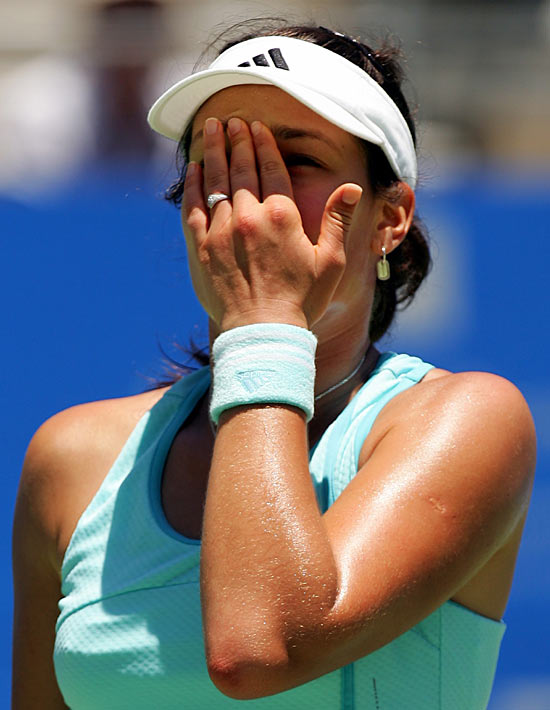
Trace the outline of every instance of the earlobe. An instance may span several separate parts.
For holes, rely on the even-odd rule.
[[[382,247],[385,247],[386,253],[390,253],[401,244],[408,232],[414,215],[415,203],[415,194],[411,187],[404,182],[400,182],[396,189],[395,196],[390,200],[384,199],[381,209],[381,214],[377,226],[378,239],[374,245],[375,250],[377,254],[382,255]]]

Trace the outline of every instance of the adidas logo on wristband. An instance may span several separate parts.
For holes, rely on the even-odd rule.
[[[270,381],[274,372],[273,370],[252,370],[248,371],[243,371],[236,373],[239,381],[242,386],[248,393],[252,393]]]

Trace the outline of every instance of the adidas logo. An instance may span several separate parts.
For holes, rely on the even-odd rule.
[[[248,393],[252,393],[270,381],[273,370],[253,370],[251,371],[243,371],[236,373],[239,381],[242,386]]]
[[[274,66],[279,69],[290,70],[279,48],[274,48],[269,50],[268,49],[268,54],[271,59]],[[253,57],[252,60],[256,66],[270,67],[270,64],[265,54],[262,53]],[[238,65],[240,67],[248,67],[252,65],[248,60]]]

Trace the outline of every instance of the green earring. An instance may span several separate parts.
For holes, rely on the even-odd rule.
[[[386,257],[386,249],[384,245],[382,248],[383,255],[381,259],[377,263],[377,278],[382,281],[387,281],[390,277],[390,265]]]

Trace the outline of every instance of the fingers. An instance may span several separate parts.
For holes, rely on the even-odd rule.
[[[208,118],[205,122],[203,130],[204,170],[204,176],[205,196],[215,193],[223,193],[230,196],[231,194],[225,143],[225,136],[222,125],[218,119],[214,118]],[[219,206],[224,203],[218,203]]]
[[[214,118],[207,118],[203,131],[204,141],[204,166],[205,190],[206,196],[213,193],[223,193],[231,196],[234,204],[243,198],[238,191],[244,191],[247,197],[251,194],[259,201],[259,184],[254,147],[248,126],[244,121],[236,117],[231,117],[227,125],[227,135],[230,145],[229,167],[226,149],[226,139],[221,122]]]
[[[345,260],[345,243],[352,221],[355,210],[361,198],[363,188],[353,183],[346,183],[336,188],[327,201],[323,215],[318,243],[319,248],[324,252],[331,255],[336,261]]]
[[[211,194],[223,194],[231,197],[231,192],[226,153],[226,137],[221,123],[217,118],[211,117],[205,120],[202,133],[203,137],[203,156],[204,168],[193,162],[189,163],[184,186],[183,203],[183,214],[188,225],[193,230],[195,239],[201,239],[205,237],[211,219],[220,212],[223,219],[231,210],[231,200],[225,200],[215,203],[211,209],[207,208],[206,199]]]
[[[231,147],[230,167],[229,173],[234,206],[237,206],[252,194],[257,202],[260,198],[259,182],[254,147],[248,125],[241,118],[233,117],[227,123],[227,132]]]
[[[233,117],[227,123],[227,135],[230,145],[230,157],[228,166],[225,135],[221,122],[215,118],[207,118],[203,130],[204,166],[204,187],[206,196],[213,193],[224,193],[232,196],[234,202],[243,202],[252,195],[259,201],[273,194],[280,194],[292,198],[293,194],[291,180],[274,137],[267,127],[256,120],[249,126],[241,118]]]
[[[284,195],[293,198],[293,193],[291,180],[273,134],[265,125],[258,121],[253,121],[250,127],[256,152],[262,197],[264,202],[268,196],[275,194]]]
[[[203,194],[203,180],[201,166],[194,162],[190,162],[187,167],[184,186],[182,204],[182,213],[185,221],[194,233],[198,236],[204,235],[207,228],[208,216]]]
[[[240,211],[249,207],[251,196],[255,203],[277,194],[293,198],[292,183],[272,132],[257,120],[250,126],[240,118],[232,117],[227,123],[227,134],[228,146],[222,124],[217,118],[207,118],[203,130],[203,147],[204,169],[195,163],[189,163],[185,184],[183,203],[184,217],[191,228],[206,230],[214,216],[219,214],[224,222],[234,208]],[[219,202],[209,211],[206,205],[207,195],[218,193],[229,195],[232,200]],[[228,161],[228,148],[231,156]]]
[[[244,204],[247,197],[251,194],[259,201],[273,194],[281,194],[292,197],[292,187],[290,178],[274,137],[269,129],[256,120],[249,127],[246,122],[233,116],[228,122],[227,131],[231,145],[230,176],[234,205]]]

